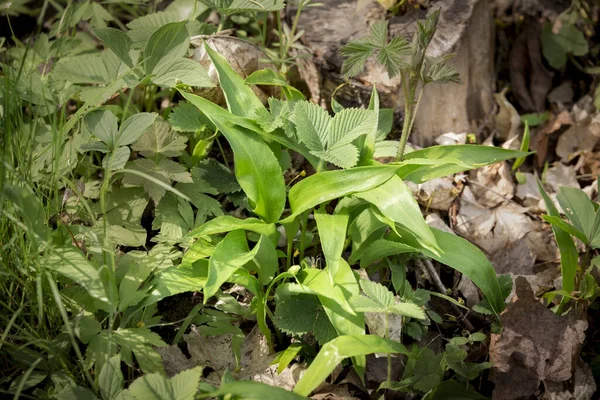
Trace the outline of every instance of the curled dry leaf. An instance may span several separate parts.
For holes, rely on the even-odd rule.
[[[566,125],[572,125],[573,121],[570,115],[567,111],[563,111],[551,119],[538,130],[532,138],[530,145],[530,149],[536,152],[535,157],[537,167],[542,167],[546,159],[549,137],[550,135]]]
[[[497,400],[509,400],[527,398],[535,394],[540,388],[540,383],[552,387],[552,384],[569,381],[574,375],[588,324],[580,311],[575,310],[564,316],[558,316],[537,301],[527,280],[521,277],[516,280],[516,298],[501,315],[502,330],[501,334],[491,334],[490,359],[493,363],[491,380],[495,383],[493,398]]]
[[[545,177],[545,183],[551,188],[552,192],[558,192],[559,188],[562,187],[577,188],[579,190],[580,186],[577,180],[575,168],[571,166],[565,165],[559,162],[555,162],[552,167],[548,169]]]
[[[545,393],[544,400],[585,400],[592,399],[596,389],[595,381],[591,369],[586,363],[579,359],[572,378],[568,381],[558,382],[545,382],[546,391]]]
[[[446,177],[431,180],[421,184],[410,183],[409,187],[419,203],[428,209],[442,210],[445,211],[449,209],[453,202],[457,197],[459,193],[456,187],[454,186],[452,178]]]
[[[505,141],[510,139],[519,135],[519,128],[521,123],[519,114],[513,105],[505,98],[506,90],[506,87],[502,92],[494,94],[495,99],[498,106],[498,112],[494,117],[494,125],[499,139]]]
[[[461,206],[457,218],[457,232],[479,246],[492,255],[497,252],[502,250],[510,244],[520,240],[532,230],[532,221],[525,213],[527,209],[513,202],[504,203],[492,209],[479,203],[473,194],[470,187],[466,187],[461,198]]]
[[[515,187],[508,163],[504,162],[487,166],[471,171],[469,181],[471,190],[480,205],[487,207],[495,207],[513,198]]]
[[[233,374],[237,380],[252,380],[283,388],[291,391],[303,373],[306,368],[298,364],[293,364],[287,367],[281,374],[277,374],[277,365],[270,365],[276,356],[269,353],[268,345],[264,336],[256,325],[253,330],[245,337],[241,347],[240,356],[240,370]],[[232,351],[233,343],[233,334],[227,334],[212,336],[201,335],[197,330],[193,329],[191,333],[183,336],[188,348],[194,366],[199,365],[212,368],[215,372],[209,375],[206,379],[211,382],[218,383],[222,374],[225,370],[236,371],[235,359]]]
[[[449,132],[438,136],[435,140],[435,143],[442,145],[449,145],[466,144],[467,138],[467,132],[459,133]]]

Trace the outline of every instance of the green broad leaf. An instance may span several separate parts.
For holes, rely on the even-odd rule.
[[[216,391],[201,395],[203,399],[207,397],[213,398],[217,397],[230,398],[230,396],[235,396],[235,398],[262,399],[293,400],[302,400],[307,398],[305,397],[278,387],[268,385],[260,382],[250,381],[233,381],[231,382],[223,383]]]
[[[206,51],[210,57],[218,74],[220,87],[224,93],[228,109],[233,115],[244,117],[252,117],[257,109],[264,109],[263,104],[250,87],[244,83],[244,79],[240,76],[230,67],[225,58],[205,43],[204,46]]]
[[[172,131],[168,123],[159,117],[144,129],[131,148],[147,158],[151,158],[155,157],[159,154],[166,157],[177,157],[186,149],[187,143],[187,137],[176,133]]]
[[[206,129],[213,132],[216,129],[210,120],[194,105],[188,102],[181,101],[172,111],[169,117],[168,121],[174,131],[181,132],[197,132]]]
[[[530,139],[530,133],[529,124],[526,120],[525,123],[525,127],[523,135],[523,137],[520,148],[520,151],[524,152],[528,152],[529,151]],[[513,165],[512,170],[513,172],[517,170],[524,162],[526,160],[526,156],[522,156],[524,157],[518,157]]]
[[[279,263],[276,246],[269,237],[263,234],[256,245],[258,249],[254,257],[253,261],[257,268],[258,277],[260,285],[268,285],[273,279],[278,271]]]
[[[90,389],[78,386],[76,387],[68,387],[56,395],[57,400],[98,400],[94,393]]]
[[[186,370],[179,373],[170,379],[158,373],[148,374],[136,379],[129,387],[129,392],[138,400],[193,400],[198,392],[198,388],[202,374],[202,367],[195,368]]]
[[[97,28],[93,30],[94,34],[109,48],[116,54],[121,61],[131,68],[133,68],[133,62],[129,55],[129,52],[131,48],[132,42],[127,33],[117,29],[108,27],[103,28]]]
[[[290,222],[303,212],[325,202],[359,192],[363,192],[379,186],[394,176],[397,167],[386,165],[380,166],[372,166],[360,167],[344,170],[325,171],[311,176],[301,181],[293,186],[288,195],[291,208],[292,214],[281,222]]]
[[[129,159],[130,155],[130,149],[126,146],[118,147],[116,150],[112,151],[105,155],[102,161],[102,165],[105,170],[112,171],[119,170],[123,168],[126,164]]]
[[[251,252],[249,250],[245,232],[241,230],[236,230],[227,234],[223,240],[217,245],[209,261],[209,267],[207,281],[204,288],[204,303],[218,291],[222,284],[226,282],[236,270],[242,267],[256,256],[258,249],[258,244]]]
[[[290,101],[305,100],[304,94],[297,89],[289,84],[282,76],[272,69],[266,68],[255,71],[245,79],[244,83],[248,85],[257,85],[280,86],[287,100]]]
[[[596,211],[592,202],[582,190],[574,188],[560,187],[557,195],[557,199],[563,211],[575,228],[584,234],[585,238],[584,243],[590,243],[591,239],[595,234],[599,224],[596,220]]]
[[[563,289],[569,293],[575,290],[575,278],[578,265],[578,261],[579,255],[574,241],[567,231],[565,231],[552,223],[552,228],[561,256],[561,270],[563,281]],[[538,187],[544,201],[548,215],[555,217],[560,218],[560,214],[553,202],[547,194],[543,187],[541,182],[538,179]]]
[[[398,175],[404,180],[408,180],[417,183],[421,183],[434,179],[481,167],[514,158],[524,157],[532,153],[504,149],[495,147],[478,145],[453,145],[451,146],[434,146],[411,152],[404,155],[405,164],[399,163]],[[413,164],[411,162],[417,163],[422,161],[423,165]],[[431,165],[432,161],[439,164],[435,166]]]
[[[418,237],[421,244],[434,252],[438,251],[434,235],[424,219],[419,206],[412,193],[400,177],[394,176],[382,184],[367,191],[353,194],[354,196],[363,199],[377,207],[383,215],[398,224],[400,224],[413,233]]]
[[[141,305],[146,306],[156,303],[164,298],[181,293],[198,291],[202,290],[207,280],[209,264],[207,260],[197,260],[190,264],[186,264],[179,267],[171,267],[164,270],[150,282],[151,290],[149,295]]]
[[[116,148],[115,138],[118,133],[118,123],[117,119],[113,113],[107,110],[95,110],[88,113],[84,118],[84,122],[89,131],[96,136],[99,140],[107,145],[111,149]]]
[[[402,243],[412,247],[426,255],[460,272],[472,280],[479,288],[483,293],[489,302],[493,310],[498,314],[504,309],[504,297],[495,270],[481,250],[466,240],[456,235],[432,228],[432,232],[434,235],[439,252],[434,253],[420,244],[418,239],[411,233],[397,225],[398,232],[402,237]]]
[[[185,55],[189,47],[189,36],[185,22],[175,22],[164,25],[152,34],[145,46],[143,54],[144,60],[144,68],[147,75],[152,74],[155,67],[163,60],[180,59]]]
[[[281,374],[300,352],[304,346],[300,343],[293,343],[284,350],[278,353],[276,358],[271,365],[278,364],[277,374]]]
[[[93,316],[84,315],[76,319],[74,330],[79,339],[84,343],[87,344],[100,332],[102,328],[101,325]]]
[[[367,297],[375,302],[382,308],[387,309],[391,307],[394,303],[394,296],[392,292],[384,286],[378,283],[365,279],[361,279],[360,284],[361,288]]]
[[[126,121],[121,124],[119,131],[115,139],[115,147],[126,146],[135,142],[143,135],[146,130],[152,126],[157,117],[157,113],[144,113],[135,114],[127,119]]]
[[[138,290],[153,271],[155,267],[152,263],[148,262],[149,256],[135,256],[130,252],[120,258],[117,267],[117,272],[122,271],[122,276],[119,285],[119,310],[124,311],[129,307],[137,304],[146,297],[147,293],[150,289],[149,285]],[[118,278],[121,276],[118,273]]]
[[[350,264],[354,264],[363,257],[363,254],[370,249],[371,245],[378,240],[382,239],[388,228],[388,225],[381,221],[371,207],[366,207],[353,217],[348,230],[349,236],[352,240],[352,253],[348,261]],[[348,197],[345,199],[352,199],[358,203],[364,203],[362,200],[354,198]]]
[[[125,183],[143,187],[151,198],[158,201],[164,196],[167,190],[163,185],[170,186],[173,181],[185,183],[192,183],[193,181],[190,174],[184,166],[169,159],[163,158],[157,162],[152,159],[137,159],[127,164],[128,168],[141,173],[154,179],[163,184],[161,185],[151,180],[139,175],[132,174],[128,174],[122,179]]]
[[[132,41],[132,47],[136,49],[142,49],[151,36],[160,28],[170,23],[179,22],[183,21],[184,19],[180,13],[176,11],[161,11],[154,13],[150,13],[134,19],[126,25],[130,30],[126,33]]]
[[[206,88],[215,87],[203,66],[197,61],[186,58],[179,58],[173,59],[167,58],[163,58],[155,67],[152,72],[152,81],[155,85],[172,88],[179,84],[182,84],[193,87],[201,87]]]
[[[408,253],[412,253],[417,250],[408,245],[384,239],[379,239],[370,244],[369,246],[365,251],[360,259],[361,267],[366,268],[367,267],[377,260],[394,255]]]
[[[347,214],[338,214],[330,215],[324,210],[314,214],[319,234],[319,237],[327,265],[327,270],[332,284],[338,271],[339,260],[341,259],[342,253],[345,246],[345,240],[349,217]]]
[[[253,212],[257,214],[267,222],[274,222],[278,220],[285,206],[285,185],[281,168],[277,159],[268,145],[254,132],[248,129],[230,122],[221,108],[205,100],[198,96],[187,93],[182,93],[184,97],[199,108],[203,110],[206,114],[223,134],[230,144],[234,153],[235,172],[237,180],[248,197]],[[206,107],[216,108],[216,113],[211,112]],[[219,109],[222,115],[217,115]]]
[[[255,232],[262,235],[266,235],[272,238],[278,238],[278,234],[274,224],[268,224],[263,221],[256,218],[252,218],[242,219],[227,215],[224,215],[207,222],[191,232],[189,236],[195,238],[222,233],[227,233],[236,230],[245,230]],[[276,239],[273,243],[277,243]]]
[[[488,398],[483,396],[476,392],[469,389],[463,384],[461,384],[453,380],[448,380],[443,382],[442,382],[435,387],[423,397],[423,400],[487,400]]]
[[[52,254],[47,259],[44,264],[45,268],[58,273],[70,279],[87,290],[90,296],[102,302],[108,302],[109,298],[98,271],[87,259],[80,249],[73,246],[56,248]]]
[[[562,219],[561,217],[557,217],[548,215],[543,215],[542,218],[546,221],[552,225],[556,226],[566,232],[582,241],[584,244],[588,244],[588,239],[585,234],[575,227]]]
[[[117,395],[123,390],[124,378],[121,368],[121,358],[119,354],[110,358],[106,364],[103,367],[98,377],[98,383],[103,399],[108,400],[112,400],[116,399]]]
[[[589,50],[588,43],[582,31],[577,28],[574,24],[564,20],[560,30],[556,35],[552,30],[552,26],[548,23],[545,24],[541,34],[542,52],[547,61],[553,68],[560,69],[566,65],[568,54],[572,54],[576,56],[582,56],[587,54]]]
[[[408,350],[400,343],[373,335],[348,335],[346,336],[341,336],[327,343],[323,346],[314,360],[294,388],[294,392],[303,396],[307,396],[333,372],[334,368],[346,358],[360,356],[376,353],[384,353],[391,354],[395,353],[408,354]]]
[[[38,385],[45,380],[48,376],[48,372],[38,372],[34,370],[29,370],[23,374],[18,376],[15,380],[12,381],[8,390],[16,392],[17,390],[24,391],[34,387]]]
[[[285,5],[285,0],[199,0],[204,4],[210,8],[224,14],[229,15],[236,13],[247,12],[264,12],[281,10]]]

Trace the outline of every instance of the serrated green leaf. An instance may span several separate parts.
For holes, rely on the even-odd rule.
[[[195,291],[200,291],[205,285],[208,273],[208,260],[197,260],[191,264],[186,264],[179,267],[171,267],[166,269],[153,279],[151,283],[152,289],[149,295],[141,305],[145,306],[156,303],[166,297],[172,296],[181,293]]]
[[[204,4],[210,8],[218,11],[227,15],[243,12],[264,12],[281,10],[285,5],[285,0],[199,0]]]
[[[298,294],[289,290],[291,285],[295,284],[286,283],[278,286],[275,297],[275,305],[274,322],[278,329],[292,336],[300,336],[312,331],[314,328],[318,313],[324,311],[316,295],[307,294]]]
[[[192,183],[193,181],[189,172],[181,165],[169,159],[164,158],[157,162],[151,159],[138,159],[127,164],[128,168],[139,171],[169,186],[172,181],[176,181],[186,183]],[[125,183],[137,186],[142,186],[153,199],[159,201],[164,195],[167,189],[150,180],[134,174],[128,174],[122,179]]]
[[[384,286],[378,283],[365,279],[361,279],[360,284],[361,288],[367,297],[376,302],[380,306],[385,309],[391,307],[394,303],[394,296],[392,292]]]
[[[188,102],[181,101],[172,111],[169,117],[168,121],[174,131],[183,132],[194,132],[199,131],[205,128],[213,132],[216,129],[210,120],[204,116],[204,114],[195,106]]]
[[[178,134],[172,131],[169,124],[161,118],[157,118],[154,122],[139,138],[132,146],[133,149],[139,152],[145,157],[150,158],[156,157],[159,154],[166,157],[175,157],[181,155],[187,144],[187,137]]]
[[[202,373],[202,367],[198,367],[181,372],[169,379],[162,375],[155,373],[145,375],[135,380],[130,386],[128,390],[138,400],[193,400],[198,392],[198,387]]]
[[[157,206],[155,214],[155,218],[152,224],[152,229],[156,230],[160,228],[160,233],[159,240],[177,241],[183,238],[194,225],[193,212],[189,202],[185,201],[171,193],[167,193],[160,201]]]
[[[306,145],[311,151],[321,151],[325,150],[330,124],[331,118],[323,108],[311,102],[304,101],[296,103],[293,113],[293,121],[296,126],[296,132],[298,139]]]
[[[216,160],[211,158],[212,159],[201,160],[191,172],[193,178],[195,182],[206,182],[210,187],[215,189],[216,193],[212,194],[226,194],[242,190],[230,169]]]
[[[103,59],[104,53],[98,53],[96,54],[88,54],[63,58],[57,62],[51,73],[53,79],[58,80],[62,80],[77,84],[110,84],[112,80],[106,67]]]

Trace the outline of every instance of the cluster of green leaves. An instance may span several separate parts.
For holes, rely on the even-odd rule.
[[[8,132],[22,132],[28,140],[9,144],[17,149],[0,192],[3,205],[2,237],[14,237],[15,252],[6,257],[11,272],[23,287],[21,303],[10,304],[1,345],[9,348],[8,358],[21,363],[12,373],[18,382],[8,390],[17,395],[26,389],[38,396],[53,395],[63,398],[193,398],[199,389],[203,396],[250,395],[294,399],[310,394],[345,357],[363,377],[368,353],[399,353],[409,356],[410,366],[399,384],[405,390],[428,393],[429,398],[458,388],[441,380],[449,369],[466,381],[473,379],[484,366],[467,364],[463,343],[450,343],[442,355],[389,340],[388,328],[367,335],[365,313],[400,316],[407,336],[419,340],[432,322],[441,323],[443,318],[428,308],[429,292],[410,288],[404,267],[391,267],[391,285],[358,278],[356,269],[392,264],[400,259],[425,255],[468,276],[485,294],[479,309],[495,315],[503,310],[506,293],[482,252],[462,238],[428,227],[405,181],[419,183],[527,154],[485,146],[438,146],[409,153],[400,161],[382,166],[374,157],[402,144],[384,140],[391,129],[392,111],[380,108],[376,89],[367,109],[345,109],[337,104],[333,117],[309,101],[272,70],[260,70],[243,80],[219,53],[206,46],[227,103],[227,110],[188,90],[213,85],[201,65],[188,59],[191,36],[214,31],[198,18],[210,6],[224,17],[239,11],[261,12],[281,9],[283,1],[207,0],[188,8],[179,0],[163,11],[132,19],[126,32],[104,26],[100,20],[91,20],[94,34],[106,47],[98,52],[92,38],[80,32],[68,37],[64,30],[86,20],[97,4],[89,2],[67,6],[54,30],[38,37],[32,49],[17,46],[8,50],[10,63],[3,64],[2,97]],[[167,380],[156,349],[167,345],[152,328],[161,322],[156,303],[169,296],[191,291],[203,294],[203,302],[184,320],[175,339],[176,344],[192,321],[203,335],[234,334],[233,352],[239,362],[243,334],[239,321],[254,318],[272,351],[275,347],[272,331],[302,340],[313,334],[322,348],[293,393],[225,378],[218,389],[199,382],[200,370],[194,369]],[[440,62],[424,56],[438,20],[436,14],[420,26],[411,48],[400,40],[387,42],[387,26],[375,26],[366,49],[419,83],[451,78]],[[292,185],[283,180],[293,151],[303,156],[318,172]],[[217,137],[225,138],[233,152],[235,177],[226,166],[205,156]],[[267,108],[251,89],[254,84],[281,86],[282,98],[269,100]],[[176,88],[186,101],[158,116],[156,103],[161,97],[174,98]],[[223,292],[231,284],[239,284],[252,294],[249,306]],[[145,374],[123,390],[122,363]],[[280,368],[299,354],[299,346],[293,345],[280,356]],[[53,340],[39,340],[33,327],[44,327],[50,317],[53,328],[46,333]],[[322,251],[324,266],[304,256],[308,248]],[[224,215],[221,203],[234,205],[245,218]],[[77,112],[64,121],[67,104],[78,104]],[[406,45],[408,61],[398,58],[398,43]],[[46,317],[44,299],[52,299],[53,313]],[[32,309],[31,317],[16,320],[26,307]],[[30,335],[27,345],[20,344],[23,331]],[[13,283],[5,283],[2,292],[11,294]],[[25,147],[35,142],[31,155]],[[22,114],[26,104],[32,114]],[[57,228],[48,225],[52,216]]]
[[[593,269],[597,267],[599,259],[591,257],[593,250],[600,248],[600,215],[598,203],[594,202],[580,189],[561,187],[556,197],[563,214],[567,217],[569,223],[563,219],[556,205],[544,190],[542,183],[538,181],[538,185],[546,206],[547,214],[542,217],[551,224],[554,235],[560,251],[563,286],[561,290],[549,292],[544,297],[551,300],[557,296],[562,296],[562,300],[559,305],[555,307],[555,312],[560,314],[566,311],[571,305],[570,300],[582,300],[591,302],[600,295],[600,289],[591,273]],[[580,240],[586,249],[583,256],[579,258],[579,253],[576,243],[576,239]]]

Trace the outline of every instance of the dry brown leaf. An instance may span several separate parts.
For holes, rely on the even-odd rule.
[[[537,179],[535,175],[531,173],[523,173],[525,179],[525,183],[517,185],[516,190],[515,197],[520,200],[522,205],[526,207],[532,207],[531,212],[542,212],[542,210],[538,208],[539,204],[542,199],[541,195],[539,191],[537,183]]]
[[[568,381],[558,382],[545,382],[545,386],[546,390],[544,396],[544,400],[587,400],[592,399],[596,390],[596,386],[593,374],[589,366],[580,359],[577,364],[572,378]]]
[[[442,145],[449,145],[466,144],[467,136],[467,132],[459,133],[449,132],[438,136],[435,140],[435,143]]]
[[[447,211],[459,194],[458,191],[454,185],[452,178],[446,177],[431,180],[417,186],[415,196],[419,203],[425,207],[431,209]]]
[[[494,254],[510,244],[520,240],[532,230],[533,225],[531,219],[525,214],[527,208],[522,207],[513,202],[508,202],[491,209],[480,204],[475,198],[470,187],[466,187],[461,198],[461,204],[457,219],[456,231],[460,234],[481,247],[490,254]]]
[[[352,395],[347,387],[349,385],[335,384],[325,384],[318,387],[316,391],[317,393],[310,397],[311,399],[316,400],[357,400],[360,398],[352,396]]]
[[[469,176],[470,187],[479,204],[486,207],[494,207],[513,198],[515,187],[508,163],[502,162],[479,168],[471,172]]]
[[[549,136],[561,128],[565,125],[572,125],[573,121],[570,115],[567,111],[563,111],[554,117],[545,124],[533,135],[530,145],[530,149],[536,152],[535,157],[537,167],[542,167],[546,159]]]
[[[577,180],[575,168],[572,166],[565,165],[559,162],[555,162],[552,167],[548,169],[545,178],[545,184],[547,184],[553,192],[558,192],[559,188],[562,187],[577,188],[579,190],[580,186]]]
[[[533,395],[538,391],[541,382],[561,382],[569,380],[573,376],[585,336],[585,331],[588,325],[581,313],[575,310],[564,316],[558,316],[537,301],[529,283],[524,277],[518,277],[515,286],[516,297],[501,315],[501,323],[503,327],[501,334],[491,334],[490,359],[493,364],[491,380],[496,384],[493,396],[495,400],[515,400]]]
[[[505,98],[506,90],[506,87],[502,92],[493,94],[499,109],[498,113],[494,117],[494,123],[497,133],[497,137],[501,140],[505,141],[519,135],[520,117],[514,106]]]

